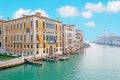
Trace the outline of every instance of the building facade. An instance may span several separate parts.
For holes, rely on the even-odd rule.
[[[83,36],[83,32],[80,30],[76,30],[76,50],[78,50],[84,47]]]
[[[63,24],[62,29],[62,39],[63,45],[62,43],[63,48],[63,52],[64,54],[69,53],[73,53],[76,45],[76,29],[75,25],[71,25]]]
[[[3,51],[4,44],[3,40],[4,42],[4,37],[3,33],[4,33],[3,25],[4,21],[2,20],[0,20],[0,53],[4,52]]]
[[[111,45],[120,46],[120,37],[118,36],[114,36],[113,33],[108,34],[108,33],[104,31],[100,37],[98,37],[96,41],[95,42],[95,43],[107,45]]]
[[[58,20],[55,20],[41,16],[41,13],[37,13],[34,15],[24,15],[20,18],[6,21],[3,23],[3,28],[4,32],[2,32],[4,39],[2,43],[3,43],[3,49],[6,53],[16,55],[25,55],[23,56],[30,55],[35,55],[33,54],[40,55],[49,55],[53,56],[55,54],[62,55],[62,35],[61,31],[62,27],[62,23]]]

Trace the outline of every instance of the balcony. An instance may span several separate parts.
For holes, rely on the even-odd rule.
[[[11,43],[16,44],[22,44],[22,41],[14,41]]]

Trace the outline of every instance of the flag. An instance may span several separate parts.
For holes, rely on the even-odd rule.
[[[54,43],[56,43],[56,38],[54,36]]]
[[[64,43],[64,38],[62,38],[62,43]]]
[[[41,36],[37,35],[37,41],[41,42],[40,41],[40,37]]]
[[[50,42],[50,36],[48,36],[48,42]]]

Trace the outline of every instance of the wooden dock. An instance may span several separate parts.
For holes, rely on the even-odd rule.
[[[65,57],[63,56],[59,58],[60,61],[64,61],[69,59],[69,57]]]
[[[40,61],[36,61],[29,59],[25,59],[26,62],[40,66],[41,64],[42,66],[42,62]]]
[[[46,57],[48,58],[42,58],[43,61],[50,62],[56,62],[60,59],[52,58]]]

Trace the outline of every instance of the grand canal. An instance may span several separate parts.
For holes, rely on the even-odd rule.
[[[91,47],[86,49],[85,53],[80,53],[76,55],[72,55],[69,60],[62,62],[60,61],[56,63],[48,63],[44,62],[42,66],[40,67],[28,64],[26,64],[11,68],[2,70],[0,70],[0,80],[120,80],[120,47],[110,46],[99,45],[95,44],[91,44]]]

